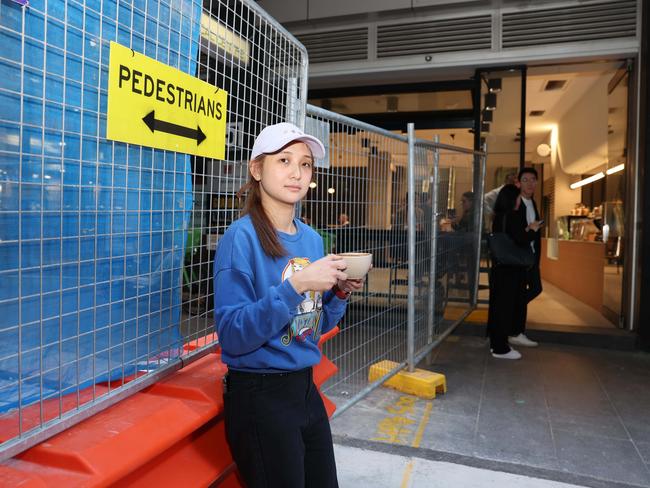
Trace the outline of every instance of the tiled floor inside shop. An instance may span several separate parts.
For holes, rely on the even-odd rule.
[[[591,327],[615,330],[616,326],[598,311],[577,299],[568,293],[548,282],[543,280],[543,293],[530,303],[528,307],[528,324],[536,328],[544,328],[544,325],[556,325],[574,327]],[[614,295],[616,290],[619,290],[618,295],[610,300],[620,303],[620,285],[615,270],[610,273],[606,273],[606,279],[613,277],[607,284],[604,294]],[[478,297],[486,302],[490,296],[488,290],[481,290]],[[487,275],[481,274],[481,284],[487,284]],[[487,309],[487,302],[478,307]]]
[[[580,301],[564,291],[548,282],[544,281],[542,294],[530,303],[528,309],[528,322],[535,324],[552,324],[583,327],[595,327],[609,329],[615,328],[615,325],[604,317],[600,312]]]
[[[446,375],[449,391],[433,400],[424,400],[382,387],[332,421],[335,442],[340,445],[386,452],[406,450],[409,456],[437,460],[595,487],[637,486],[650,487],[650,388],[650,353],[617,351],[543,343],[539,348],[522,350],[523,359],[519,361],[496,360],[490,356],[486,340],[478,337],[452,335],[436,350],[432,365],[426,368]]]

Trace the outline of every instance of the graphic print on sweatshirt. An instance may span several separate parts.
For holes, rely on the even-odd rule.
[[[304,299],[296,310],[296,314],[289,326],[287,333],[281,337],[282,345],[289,346],[294,336],[297,342],[304,342],[311,336],[313,341],[317,342],[320,336],[320,321],[322,310],[322,296],[320,292],[310,291],[304,293]],[[310,264],[309,258],[295,257],[289,260],[282,273],[282,281],[291,277],[294,273],[303,269]]]

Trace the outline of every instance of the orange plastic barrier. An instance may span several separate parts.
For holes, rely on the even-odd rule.
[[[319,390],[329,417],[332,416],[336,409],[336,405],[323,394],[320,388],[329,378],[336,374],[338,369],[332,361],[323,354],[318,365],[315,366],[313,371],[314,375],[314,382]],[[322,344],[333,337],[338,334],[340,330],[338,326],[326,333],[322,335],[319,341],[319,346],[322,350]]]
[[[207,355],[157,383],[131,396],[0,465],[0,486],[49,487],[157,486],[219,486],[225,488],[241,487],[225,436],[224,422],[222,417],[223,401],[222,379],[227,370],[218,351]],[[336,373],[336,366],[324,357],[314,369],[314,378],[318,388],[328,378]],[[45,409],[48,418],[58,415],[58,399]],[[0,425],[5,439],[9,438],[14,424]],[[319,346],[339,332],[337,328],[320,338]],[[335,411],[335,405],[322,394],[329,415]],[[68,409],[76,406],[76,395],[63,401]],[[36,409],[28,417],[28,425],[37,425],[38,418],[34,418]],[[191,343],[185,349],[191,350],[198,346]]]
[[[25,432],[30,430],[39,426],[41,422],[41,409],[39,404],[34,404],[24,408],[21,416],[16,412],[0,416],[0,443],[14,438],[18,436],[20,431]],[[80,392],[78,404],[76,394],[63,397],[61,405],[58,398],[49,399],[44,401],[42,410],[43,422],[47,422],[56,418],[61,414],[74,409],[87,403],[93,400],[93,394],[92,389],[87,389]],[[95,394],[98,399],[108,391],[107,385],[97,385],[95,388]],[[19,430],[19,424],[22,420],[21,430]]]

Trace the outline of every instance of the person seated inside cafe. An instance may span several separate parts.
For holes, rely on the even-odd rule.
[[[453,230],[464,232],[469,232],[473,229],[475,217],[474,210],[474,194],[472,191],[468,191],[462,194],[461,201],[462,210],[463,212],[461,218],[456,222],[452,223]]]
[[[330,225],[327,226],[333,228],[338,227],[344,227],[350,225],[350,222],[349,217],[346,213],[342,212],[341,212],[337,218],[336,224]]]
[[[393,229],[400,229],[408,230],[408,194],[407,194],[403,203],[400,205],[392,216]],[[416,231],[424,230],[426,217],[425,209],[423,208],[422,201],[416,199],[415,216]]]

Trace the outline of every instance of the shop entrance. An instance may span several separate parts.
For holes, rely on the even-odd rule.
[[[310,103],[395,131],[415,119],[419,137],[437,139],[443,143],[477,149],[486,144],[488,156],[485,180],[485,193],[499,187],[522,166],[532,166],[539,172],[539,179],[534,199],[545,222],[541,252],[544,293],[530,304],[528,322],[541,329],[552,330],[565,328],[576,331],[619,331],[629,329],[625,314],[627,298],[624,284],[630,273],[626,261],[632,230],[626,225],[632,194],[628,166],[633,167],[635,161],[629,161],[628,147],[635,147],[630,140],[630,85],[634,70],[632,60],[613,59],[575,63],[506,66],[476,69],[473,79],[410,84],[311,90]],[[479,296],[479,322],[485,323],[489,293],[487,288],[489,263],[483,259]],[[441,222],[453,224],[462,213],[461,192],[450,197]],[[490,221],[489,210],[484,203],[486,232]]]
[[[540,267],[545,291],[528,306],[528,322],[533,329],[612,330],[625,327],[623,282],[626,275],[625,260],[630,228],[626,229],[626,175],[628,167],[629,126],[629,90],[632,61],[617,60],[577,64],[529,67],[524,70],[482,71],[483,83],[481,122],[481,136],[488,146],[486,192],[502,185],[511,173],[516,173],[521,165],[534,167],[538,171],[539,179],[534,199],[546,223],[543,233]],[[487,222],[491,212],[486,208]]]

